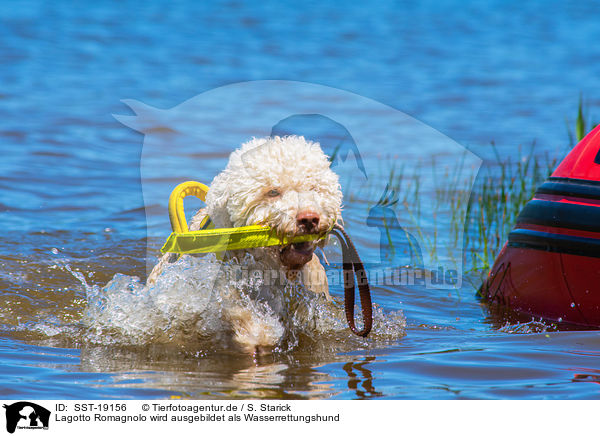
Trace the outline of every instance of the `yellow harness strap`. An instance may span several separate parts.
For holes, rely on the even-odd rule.
[[[177,186],[170,195],[168,208],[171,225],[173,231],[161,249],[161,253],[196,254],[281,245],[315,240],[324,238],[326,234],[320,235],[303,235],[297,236],[292,239],[280,238],[270,227],[257,225],[232,228],[211,228],[211,222],[206,229],[195,231],[189,231],[184,210],[183,201],[185,197],[192,195],[204,201],[209,188],[204,184],[193,181],[187,181]],[[209,219],[208,215],[202,222],[203,229]]]

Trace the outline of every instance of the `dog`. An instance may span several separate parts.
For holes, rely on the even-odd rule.
[[[231,154],[226,168],[212,180],[206,199],[206,207],[197,212],[189,224],[190,231],[200,230],[203,220],[208,216],[216,228],[225,228],[255,225],[264,225],[273,229],[278,236],[290,238],[300,235],[311,234],[324,235],[336,223],[342,223],[342,193],[338,177],[331,169],[329,159],[322,150],[320,144],[300,136],[255,138],[245,143]],[[330,300],[327,279],[324,267],[315,252],[315,248],[325,246],[326,238],[315,242],[307,242],[224,252],[221,256],[222,262],[239,261],[250,255],[261,269],[279,274],[287,283],[295,283]],[[227,313],[223,315],[230,323],[235,343],[252,352],[275,346],[282,336],[281,329],[270,329],[252,316],[248,308],[241,305],[228,305]],[[168,264],[178,259],[176,254],[166,253],[148,276],[147,285],[151,286]],[[277,286],[273,285],[269,292],[279,292]]]

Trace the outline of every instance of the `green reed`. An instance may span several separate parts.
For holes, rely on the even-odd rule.
[[[551,158],[546,154],[542,156],[535,155],[533,145],[525,155],[520,146],[516,159],[509,157],[501,160],[494,144],[491,145],[496,153],[496,161],[485,165],[482,169],[473,189],[471,195],[467,209],[464,227],[464,259],[467,272],[474,273],[475,276],[483,274],[489,269],[505,242],[508,235],[515,223],[516,218],[521,209],[533,196],[538,185],[546,179],[554,169],[557,162],[557,158]]]
[[[398,217],[402,216],[413,224],[408,228],[424,243],[423,252],[428,251],[433,260],[440,255],[452,257],[452,251],[461,252],[457,248],[462,246],[463,262],[466,279],[471,281],[474,287],[478,287],[505,243],[521,209],[533,196],[537,187],[550,175],[557,165],[558,158],[547,153],[537,154],[534,143],[526,149],[519,146],[515,155],[502,157],[495,144],[491,143],[495,159],[482,166],[473,186],[467,186],[461,176],[464,162],[459,162],[454,168],[446,168],[442,176],[434,175],[434,180],[442,181],[430,192],[422,192],[424,172],[432,168],[436,170],[435,162],[411,166],[410,172],[405,165],[397,166],[394,159],[379,159],[378,174],[388,174],[386,184],[390,192],[394,192],[395,200],[391,206]],[[348,188],[349,196],[345,201],[362,203],[368,208],[373,207],[381,196],[381,179],[376,183],[370,181],[352,190]],[[586,120],[587,109],[581,97],[573,130],[568,128],[569,150],[596,125]],[[421,226],[422,213],[419,195],[427,195],[434,222],[429,224],[430,228],[426,230]],[[448,231],[446,235],[437,235],[437,222],[441,222]],[[440,236],[445,237],[443,246],[448,251],[440,254],[437,240]]]

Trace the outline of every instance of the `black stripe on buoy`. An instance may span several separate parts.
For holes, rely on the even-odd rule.
[[[596,232],[600,232],[600,207],[542,200],[536,200],[534,199],[526,204],[517,218],[517,224],[529,224],[572,229]]]
[[[516,248],[524,248],[590,257],[600,257],[600,239],[589,238],[544,232],[526,229],[516,229],[509,234],[508,241],[508,246]]]
[[[542,184],[536,191],[535,195],[541,194],[554,195],[561,195],[566,196],[600,200],[600,182],[593,180],[570,179],[568,178],[550,177],[547,181]]]

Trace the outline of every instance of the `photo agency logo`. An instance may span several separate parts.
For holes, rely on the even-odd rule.
[[[440,132],[400,111],[374,100],[342,90],[315,84],[287,81],[256,81],[233,84],[207,91],[170,109],[158,109],[134,100],[123,100],[136,115],[114,115],[120,122],[144,134],[141,162],[141,181],[148,223],[148,238],[156,244],[148,247],[147,268],[149,272],[156,262],[156,246],[164,241],[168,227],[166,202],[173,187],[183,181],[194,180],[210,185],[214,177],[224,169],[230,153],[248,141],[254,141],[256,146],[238,154],[240,174],[231,180],[232,184],[247,184],[246,198],[227,204],[229,213],[259,214],[258,192],[271,203],[269,211],[260,216],[262,224],[307,223],[330,222],[338,183],[343,194],[343,215],[335,217],[344,227],[358,249],[371,284],[417,286],[444,289],[458,289],[462,286],[463,263],[463,231],[471,190],[482,162],[480,158]],[[283,173],[269,157],[265,138],[291,137],[319,145],[338,181],[324,178],[312,170],[321,164],[318,148],[306,159],[281,162]],[[315,253],[326,266],[328,284],[343,284],[339,246],[330,237],[330,243]],[[278,270],[260,272],[266,282],[285,279]],[[230,191],[241,192],[240,186],[232,185]]]
[[[46,430],[49,428],[50,412],[49,410],[35,403],[22,401],[24,402],[17,402],[10,405],[4,405],[6,420],[6,429],[8,433],[14,433],[16,429],[22,430],[37,430],[42,429]]]

